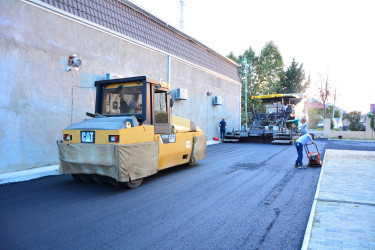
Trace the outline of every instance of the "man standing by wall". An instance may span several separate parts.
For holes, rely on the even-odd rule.
[[[226,127],[227,125],[225,121],[225,118],[222,118],[222,121],[219,122],[220,132],[221,141],[222,140],[224,140],[225,135],[226,131]]]

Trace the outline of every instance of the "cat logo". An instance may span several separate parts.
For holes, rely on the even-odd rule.
[[[84,143],[94,143],[95,141],[95,132],[93,131],[81,131],[81,142]]]

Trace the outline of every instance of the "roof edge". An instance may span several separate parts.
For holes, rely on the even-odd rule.
[[[157,22],[162,25],[184,37],[188,40],[195,43],[208,51],[221,58],[232,64],[237,67],[238,65],[237,63],[223,55],[210,48],[196,39],[182,31],[172,25],[169,24],[147,10],[146,10],[129,0],[118,0],[118,1],[123,3],[136,10]]]

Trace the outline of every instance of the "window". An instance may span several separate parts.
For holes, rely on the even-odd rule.
[[[103,115],[116,114],[142,114],[142,86],[137,86],[125,87],[120,85],[119,87],[115,88],[110,88],[104,89],[103,108]]]
[[[168,123],[167,103],[167,92],[155,92],[154,96],[154,100],[155,118],[155,124],[163,124]]]

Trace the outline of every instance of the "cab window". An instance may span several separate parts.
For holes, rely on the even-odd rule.
[[[116,88],[110,88],[104,89],[103,108],[103,115],[118,114],[142,114],[142,86],[136,86],[126,87],[120,86]]]
[[[163,124],[168,123],[167,103],[167,92],[155,92],[154,97],[155,118],[155,123],[158,124]]]

